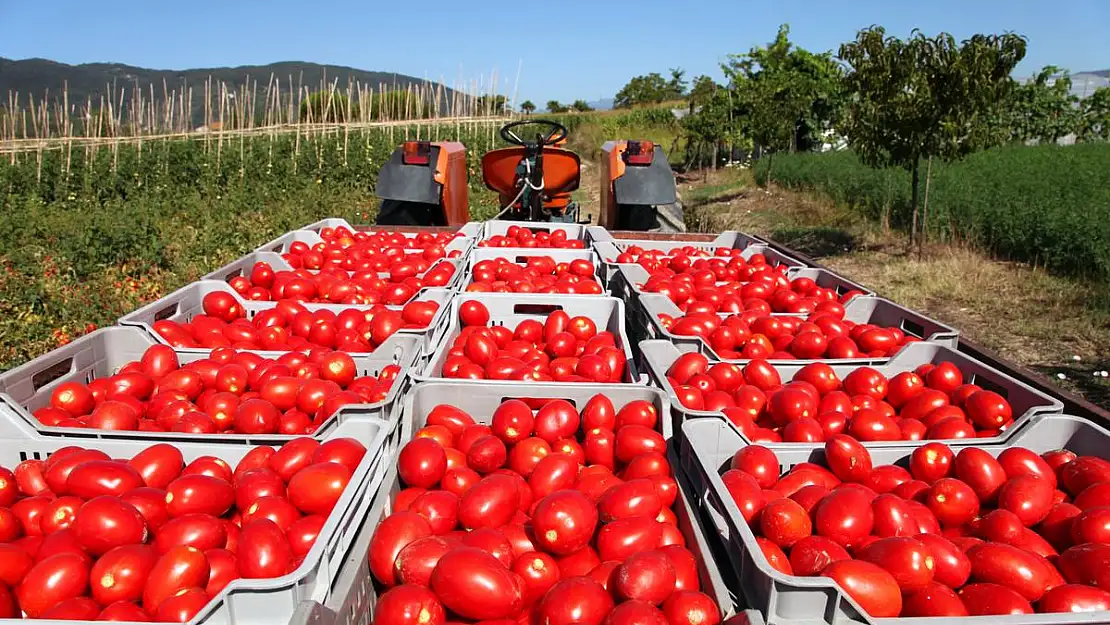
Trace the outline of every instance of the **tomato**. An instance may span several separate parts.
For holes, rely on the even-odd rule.
[[[958,590],[958,595],[970,616],[991,615],[1009,615],[1032,614],[1033,610],[1029,602],[1014,590],[998,584],[988,583],[972,583]]]
[[[1081,514],[1082,510],[1073,504],[1061,502],[1054,505],[1050,511],[1037,527],[1037,531],[1056,548],[1062,550],[1072,545],[1071,530],[1073,520]]]
[[[1049,482],[1055,489],[1057,485],[1057,477],[1053,470],[1046,461],[1030,450],[1019,447],[1010,447],[1002,452],[997,459],[1007,476],[1011,478],[1023,475],[1030,475],[1041,478]]]
[[[760,528],[762,535],[780,547],[790,547],[799,540],[811,534],[813,527],[809,516],[801,505],[791,499],[783,498],[766,503],[760,515]]]
[[[160,553],[165,553],[171,550],[174,546],[183,545],[191,546],[202,551],[214,548],[221,548],[226,545],[228,538],[228,531],[224,523],[219,519],[210,515],[202,514],[189,514],[170,520],[162,526],[155,537],[154,545]]]
[[[235,504],[235,490],[228,481],[205,475],[185,475],[171,482],[166,490],[167,511],[172,518],[192,513],[209,514],[215,516],[221,516]]]
[[[600,583],[588,577],[575,577],[561,580],[551,587],[536,608],[536,613],[545,625],[600,625],[615,606],[612,597]]]
[[[529,475],[528,483],[535,498],[540,499],[556,491],[571,488],[575,483],[579,469],[579,463],[572,457],[565,454],[554,454],[543,457]]]
[[[1006,479],[1006,474],[1000,463],[992,456],[980,448],[969,447],[963,449],[957,454],[953,465],[955,476],[970,486],[981,502],[987,503],[993,502]]]
[[[979,513],[979,501],[974,490],[967,484],[962,481],[951,478],[942,478],[934,483],[926,494],[924,503],[942,525],[953,527],[959,527],[971,521]],[[966,448],[962,453],[974,448]]]
[[[605,620],[606,625],[669,625],[665,614],[657,607],[647,602],[638,600],[629,600],[618,604],[609,614]]]
[[[138,601],[142,598],[143,588],[160,555],[150,545],[132,544],[114,548],[103,555],[92,567],[90,575],[90,584],[92,597],[102,605],[106,606],[118,601]]]
[[[637,425],[628,425],[617,431],[615,441],[615,455],[618,461],[626,463],[630,462],[637,456],[647,453],[665,453],[666,443],[661,434],[651,429]]]
[[[285,574],[293,561],[291,548],[285,535],[273,521],[264,518],[253,520],[243,525],[239,539],[239,545],[236,555],[240,575],[244,578],[274,578]]]
[[[101,555],[120,545],[145,542],[148,534],[145,520],[136,508],[116,497],[106,496],[98,496],[84,503],[78,511],[73,526],[74,534],[82,546],[92,554]]]
[[[523,591],[519,578],[493,556],[481,550],[469,547],[460,547],[450,551],[441,557],[431,575],[431,589],[446,608],[465,618],[480,620],[508,618],[517,614],[523,605]]]
[[[604,493],[598,503],[597,508],[602,522],[609,522],[619,519],[639,516],[653,518],[657,516],[663,507],[663,502],[650,479],[635,479],[614,486]]]
[[[770,540],[761,536],[757,536],[756,541],[762,553],[772,568],[785,575],[794,575],[789,559],[783,549]]]
[[[425,587],[409,584],[405,584],[390,589],[380,596],[374,608],[373,625],[444,625],[447,621],[446,613],[442,604],[433,592]]]
[[[211,549],[204,552],[210,567],[210,573],[208,581],[204,588],[206,593],[211,597],[217,596],[231,581],[239,578],[237,558],[235,554],[225,549]]]
[[[510,521],[519,507],[521,494],[516,481],[511,477],[503,474],[495,473],[483,478],[461,497],[458,508],[458,520],[466,529],[476,529],[484,527],[500,527]]]
[[[429,585],[432,572],[441,557],[452,549],[452,545],[446,539],[436,536],[428,536],[414,541],[407,545],[398,553],[394,566],[394,576],[402,584],[414,584],[425,587]]]
[[[22,610],[31,618],[39,618],[49,609],[60,602],[77,597],[84,593],[89,581],[89,563],[86,556],[70,553],[58,553],[40,560],[28,571],[19,585],[14,588],[14,594]]]
[[[462,301],[459,305],[459,318],[464,326],[486,326],[490,319],[490,314],[486,306],[480,302],[475,300]]]
[[[577,411],[571,403],[565,400],[555,400],[546,404],[536,412],[534,423],[535,436],[548,442],[553,443],[560,439],[574,436],[580,426],[580,417]]]
[[[104,608],[95,619],[99,621],[132,622],[148,622],[151,618],[144,610],[133,602],[121,601],[112,604]]]
[[[369,566],[372,574],[379,581],[388,586],[396,585],[399,581],[394,571],[394,565],[401,550],[417,540],[432,536],[432,530],[428,522],[418,514],[408,511],[398,511],[388,516],[380,522],[372,537],[368,551]]]
[[[64,600],[52,607],[42,614],[41,618],[58,621],[75,620],[92,620],[100,613],[100,605],[93,600],[86,597],[73,597]]]
[[[821,572],[821,576],[833,579],[866,613],[875,618],[888,618],[898,616],[902,609],[902,596],[895,578],[884,569],[872,563],[859,560],[841,560],[831,564]]]
[[[875,520],[870,497],[862,491],[854,488],[837,488],[818,503],[813,514],[815,534],[824,536],[845,547],[851,547],[869,535],[874,527]]]
[[[596,428],[616,430],[616,410],[611,400],[604,395],[599,394],[592,397],[581,410],[580,421],[581,428],[585,431],[590,431]]]
[[[793,574],[803,576],[815,576],[832,562],[850,559],[850,555],[846,549],[830,539],[820,536],[808,536],[795,543],[790,552],[789,559]]]
[[[280,414],[274,405],[261,399],[248,399],[240,404],[236,409],[233,421],[235,430],[247,434],[270,434],[277,433],[280,419]]]
[[[1092,612],[1110,610],[1110,592],[1101,589],[1079,584],[1066,584],[1050,589],[1037,604],[1037,611],[1047,613],[1059,613]]]
[[[254,468],[236,474],[234,478],[235,500],[236,507],[241,510],[246,510],[260,497],[269,495],[284,496],[286,492],[285,484],[278,475],[268,468]]]
[[[934,616],[955,617],[964,617],[969,616],[967,610],[957,594],[949,587],[936,582],[931,582],[923,589],[904,595],[901,617],[930,617]]]
[[[908,537],[892,537],[876,540],[859,550],[858,556],[860,560],[867,561],[878,565],[890,573],[904,593],[908,593],[923,590],[933,581],[935,566],[934,559],[927,547],[918,541]]]
[[[584,548],[592,539],[598,520],[598,508],[581,492],[574,490],[562,490],[550,494],[540,500],[533,511],[532,522],[536,544],[546,551],[558,555],[566,555]]]
[[[346,466],[338,463],[326,462],[311,465],[297,472],[290,481],[288,487],[288,494],[290,502],[305,514],[313,514],[328,515],[341,497],[351,478],[351,472]]]
[[[1014,546],[998,543],[985,543],[968,549],[967,555],[971,565],[971,574],[976,581],[988,583],[997,583],[1015,590],[1029,601],[1036,601],[1050,588],[1063,584],[1064,581],[1048,561],[1037,555]]]
[[[845,482],[863,482],[872,471],[872,462],[869,452],[857,440],[845,435],[835,435],[824,443],[825,461],[836,477]]]
[[[507,459],[507,449],[501,439],[492,435],[487,435],[479,438],[472,443],[466,454],[467,464],[472,468],[484,474],[492,472],[504,465]]]
[[[721,617],[719,609],[713,599],[703,593],[690,590],[678,590],[664,602],[662,609],[667,622],[673,625],[719,625]]]
[[[294,557],[304,556],[311,549],[327,518],[320,515],[309,515],[294,521],[289,527],[286,533]]]
[[[95,406],[95,399],[92,392],[85,385],[75,382],[63,382],[52,390],[50,402],[52,407],[62,410],[75,417],[89,414]]]
[[[759,486],[764,489],[770,488],[779,478],[779,462],[774,453],[768,448],[758,445],[751,445],[741,448],[735,453],[731,461],[731,468],[741,471],[755,478]]]
[[[1110,461],[1091,456],[1082,456],[1064,465],[1058,469],[1058,475],[1059,481],[1065,491],[1072,496],[1077,496],[1084,490],[1094,484],[1110,481]]]
[[[964,407],[970,421],[978,427],[984,429],[997,429],[1012,421],[1012,410],[1010,404],[1000,395],[992,391],[980,390],[970,395],[965,402]]]
[[[1053,496],[1054,490],[1051,483],[1039,477],[1028,475],[1022,475],[1008,479],[999,490],[998,499],[998,508],[1013,511],[1026,526],[1033,526],[1045,518],[1054,505]]]
[[[909,464],[910,471],[914,478],[930,484],[942,478],[947,477],[951,473],[953,461],[955,456],[948,446],[940,443],[925,443],[911,453]]]
[[[556,561],[560,571],[560,576],[563,578],[575,577],[587,575],[602,564],[596,550],[588,546],[584,548],[564,556],[559,557]]]

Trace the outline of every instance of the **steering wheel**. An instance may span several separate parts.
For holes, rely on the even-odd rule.
[[[530,119],[510,123],[500,128],[500,136],[507,143],[518,146],[526,146],[532,144],[520,138],[512,129],[530,125],[536,125],[551,129],[545,134],[540,134],[540,146],[557,144],[567,138],[568,130],[564,125],[554,121],[542,119]]]

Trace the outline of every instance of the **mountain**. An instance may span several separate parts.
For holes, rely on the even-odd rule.
[[[344,90],[349,82],[356,82],[377,92],[381,84],[390,89],[405,89],[410,85],[424,85],[423,79],[392,72],[369,71],[342,66],[293,61],[272,63],[267,65],[173,70],[150,69],[115,63],[94,63],[71,65],[38,58],[15,60],[0,57],[0,96],[5,104],[8,92],[19,92],[22,104],[26,105],[28,94],[40,100],[49,92],[51,100],[61,96],[63,89],[67,90],[70,105],[83,106],[91,97],[95,104],[114,87],[118,96],[119,90],[125,88],[130,92],[138,86],[148,95],[153,85],[155,99],[162,100],[163,84],[169,89],[180,91],[184,83],[193,88],[194,106],[194,122],[203,123],[203,97],[205,84],[211,76],[213,86],[222,82],[233,88],[244,84],[248,76],[252,82],[258,81],[258,100],[264,100],[264,91],[271,76],[280,81],[282,92],[289,92],[291,76],[293,86],[303,85],[315,90],[338,79],[338,90]],[[454,90],[446,89],[445,100],[449,102]]]
[[[614,98],[603,98],[598,100],[587,102],[591,107],[596,110],[612,110],[614,103]]]

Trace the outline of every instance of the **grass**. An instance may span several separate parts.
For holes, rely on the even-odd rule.
[[[966,243],[939,243],[926,246],[920,258],[910,250],[907,238],[897,231],[886,231],[851,207],[833,202],[820,194],[757,186],[750,171],[724,170],[686,191],[688,224],[706,224],[704,231],[735,229],[767,236],[819,259],[832,269],[877,291],[881,295],[959,329],[962,334],[1014,361],[1051,376],[1061,387],[1080,392],[1096,403],[1110,408],[1110,382],[1094,374],[1110,369],[1110,289],[1100,281],[1058,276],[1021,263],[993,260]]]

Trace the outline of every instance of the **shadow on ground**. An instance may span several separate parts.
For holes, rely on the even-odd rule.
[[[1110,409],[1110,378],[1102,377],[1094,374],[1105,371],[1110,371],[1110,361],[1105,361],[1097,362],[1083,362],[1060,366],[1032,365],[1030,368],[1044,375],[1059,385],[1080,394],[1089,401],[1105,409]],[[1058,374],[1064,374],[1064,379],[1059,379]]]
[[[860,247],[860,241],[856,236],[845,230],[831,227],[792,227],[776,229],[772,232],[771,237],[776,242],[814,258],[833,256],[850,253]]]

